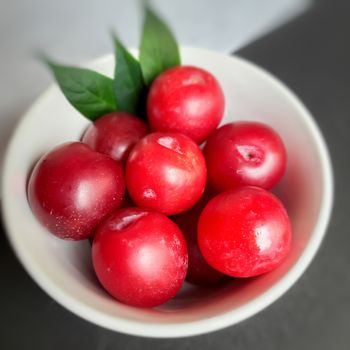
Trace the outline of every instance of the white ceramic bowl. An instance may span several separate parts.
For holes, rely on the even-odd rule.
[[[79,139],[89,122],[71,107],[55,85],[40,97],[22,119],[12,137],[5,157],[2,185],[4,221],[11,244],[22,264],[35,281],[54,299],[68,309],[87,320],[112,330],[136,335],[154,337],[181,337],[213,331],[236,323],[258,312],[273,302],[292,286],[312,260],[323,238],[331,212],[333,193],[333,183],[331,165],[327,149],[318,127],[307,110],[292,92],[267,72],[243,59],[197,48],[182,48],[181,52],[183,63],[202,67],[213,73],[219,80],[224,90],[226,101],[226,108],[223,123],[241,119],[262,121],[272,126],[282,137],[287,148],[288,156],[287,172],[277,190],[289,213],[293,228],[293,244],[291,252],[286,261],[275,271],[254,279],[234,281],[229,285],[218,289],[206,290],[185,286],[177,297],[163,306],[153,309],[140,309],[121,304],[114,300],[99,286],[93,273],[88,242],[68,242],[57,239],[43,228],[31,213],[26,196],[26,181],[34,162],[45,152],[61,142]],[[113,70],[113,58],[111,54],[88,65],[109,76]]]

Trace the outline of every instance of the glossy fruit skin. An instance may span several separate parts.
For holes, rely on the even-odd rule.
[[[87,144],[96,151],[103,153],[124,164],[133,146],[149,132],[148,125],[139,118],[128,113],[122,112],[112,112],[98,119],[88,127],[83,136],[82,141]]]
[[[186,280],[194,284],[209,287],[216,286],[220,283],[228,279],[227,275],[225,275],[211,267],[206,261],[200,251],[197,238],[197,226],[199,217],[202,211],[210,199],[216,195],[216,192],[207,187],[199,202],[192,208],[190,210],[175,216],[172,218],[181,230],[186,240],[187,244],[189,260],[188,263],[188,269],[186,277]]]
[[[273,270],[282,262],[290,250],[291,244],[291,225],[286,211],[279,199],[271,193],[261,188],[247,186],[219,194],[208,203],[201,214],[198,225],[198,238],[200,250],[209,264],[225,274],[235,277],[253,277]]]
[[[105,155],[94,151],[88,146],[80,142],[69,142],[56,147],[41,158],[35,166],[28,183],[28,198],[31,209],[37,218],[50,232],[63,239],[74,240],[84,239],[92,235],[95,228],[104,217],[119,207],[123,199],[125,188],[125,183],[121,166],[116,161]]]
[[[174,297],[181,287],[187,271],[188,259],[186,243],[180,230],[170,219],[163,215],[151,210],[139,208],[118,209],[112,216],[99,226],[93,241],[92,250],[93,265],[97,276],[104,288],[114,297],[125,304],[142,307],[154,307],[162,304]]]
[[[119,207],[120,209],[122,208],[126,208],[135,207],[135,205],[132,201],[126,190],[123,200]],[[89,236],[89,241],[92,246],[93,238],[94,240],[94,234],[93,234]]]
[[[267,189],[273,188],[284,175],[286,168],[286,151],[283,142],[277,133],[271,128],[263,123],[242,121],[223,125],[212,134],[205,145],[203,152],[205,156],[208,170],[208,180],[211,185],[219,191],[229,190],[244,185],[249,185],[256,186]]]
[[[225,102],[223,92],[218,82],[213,75],[201,68],[189,66],[179,66],[170,69],[164,72],[157,77],[152,84],[147,99],[147,112],[150,125],[153,130],[167,132],[181,132],[194,140],[198,144],[202,143],[216,128],[219,124],[223,116]]]
[[[139,206],[153,209],[167,215],[175,215],[188,209],[194,205],[199,199],[203,193],[206,181],[206,171],[205,160],[200,149],[191,139],[184,135],[176,133],[162,133],[158,132],[149,134],[145,137],[135,146],[131,152],[126,165],[126,179],[128,191],[134,203]]]

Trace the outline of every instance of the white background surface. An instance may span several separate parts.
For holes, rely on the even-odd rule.
[[[108,32],[113,27],[128,46],[137,46],[142,20],[140,1],[134,0],[125,1],[119,0],[62,0],[58,1],[44,0],[0,0],[0,165],[5,146],[15,124],[34,98],[39,95],[52,80],[46,69],[35,57],[36,50],[42,50],[55,58],[67,63],[74,63],[87,61],[112,50]],[[204,47],[225,52],[231,52],[241,47],[303,11],[309,6],[311,0],[159,0],[151,2],[161,15],[169,22],[181,44]]]

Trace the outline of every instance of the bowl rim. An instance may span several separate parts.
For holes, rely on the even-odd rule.
[[[334,184],[331,160],[325,141],[318,126],[308,110],[294,93],[281,81],[266,70],[256,64],[235,55],[229,55],[211,50],[193,47],[181,46],[181,51],[201,53],[203,55],[212,55],[225,56],[238,62],[266,80],[288,98],[302,116],[306,126],[312,135],[320,158],[323,196],[317,220],[315,227],[305,248],[299,258],[286,274],[281,277],[278,281],[264,292],[255,298],[233,310],[229,310],[219,315],[200,320],[177,323],[145,323],[140,321],[123,319],[107,315],[63,292],[57,284],[48,279],[42,271],[40,266],[32,260],[29,252],[19,247],[15,238],[12,234],[12,227],[7,206],[7,186],[11,179],[7,169],[12,157],[12,149],[17,141],[17,134],[29,114],[48,99],[52,94],[56,85],[52,84],[44,93],[40,95],[24,114],[17,124],[7,145],[3,162],[3,174],[1,182],[2,204],[2,214],[5,231],[14,252],[24,268],[36,283],[51,297],[64,307],[82,318],[102,327],[131,335],[159,338],[171,338],[191,336],[212,332],[233,325],[246,319],[263,310],[284,294],[299,278],[310,264],[321,244],[329,222],[333,205],[334,191]],[[97,65],[111,59],[112,54],[107,54],[88,62],[85,66]]]

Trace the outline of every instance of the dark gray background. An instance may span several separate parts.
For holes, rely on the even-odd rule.
[[[238,54],[264,67],[281,79],[295,91],[309,108],[320,126],[328,144],[333,162],[336,184],[335,206],[327,235],[317,256],[304,275],[289,292],[267,309],[254,317],[237,325],[211,334],[181,339],[150,339],[133,337],[108,331],[88,323],[65,310],[44,293],[29,277],[14,256],[2,229],[0,231],[0,349],[96,349],[100,350],[115,349],[211,349],[215,347],[222,349],[334,349],[350,349],[350,236],[348,225],[350,202],[350,191],[349,187],[350,171],[348,151],[350,147],[349,127],[350,119],[350,1],[316,1],[315,6],[299,18],[242,50]]]

